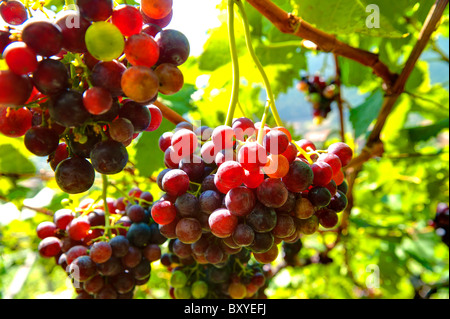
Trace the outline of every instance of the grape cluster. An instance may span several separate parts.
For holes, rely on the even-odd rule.
[[[27,10],[20,1],[1,1],[0,14],[9,27],[0,33],[0,46],[2,50],[2,57],[9,69],[0,71],[0,133],[10,137],[24,136],[25,146],[31,153],[42,157],[47,156],[59,187],[66,193],[74,194],[88,191],[94,183],[95,172],[103,174],[115,174],[121,172],[128,162],[127,146],[143,132],[157,130],[162,120],[162,114],[159,108],[152,104],[160,94],[171,95],[180,91],[184,83],[183,75],[178,67],[186,61],[190,53],[189,43],[184,34],[176,30],[166,28],[172,18],[172,0],[142,0],[140,8],[129,5],[114,5],[112,0],[76,0],[77,10],[63,10],[52,19],[43,20],[28,16]]]
[[[332,102],[336,100],[337,96],[337,88],[334,80],[327,81],[319,75],[314,76],[303,76],[301,80],[297,85],[297,89],[301,92],[305,93],[307,102],[308,101],[311,103],[313,108],[313,118],[315,123],[319,124],[325,119],[331,111],[331,106]]]
[[[223,265],[232,255],[248,249],[257,261],[265,264],[274,261],[279,254],[278,244],[282,242],[295,243],[301,236],[315,233],[320,227],[333,229],[338,223],[338,214],[347,207],[347,186],[342,168],[348,164],[354,154],[349,146],[341,142],[330,145],[326,151],[318,151],[312,142],[304,139],[293,143],[289,131],[282,127],[261,127],[261,123],[253,123],[249,118],[238,118],[233,121],[232,127],[223,125],[213,129],[205,126],[195,128],[187,122],[179,123],[173,132],[166,132],[160,137],[159,145],[164,154],[166,169],[162,170],[157,177],[158,186],[166,193],[151,207],[152,218],[159,226],[162,235],[174,240],[173,251],[180,259],[193,259],[201,264]],[[263,138],[261,144],[254,139],[258,135]]]
[[[444,243],[448,246],[449,246],[450,239],[449,234],[450,230],[449,223],[449,208],[448,204],[444,203],[439,203],[436,209],[436,213],[435,217],[433,221],[431,221],[431,225],[435,228],[436,232],[441,238]]]
[[[264,290],[267,286],[268,271],[264,270],[262,265],[258,263],[249,263],[250,259],[250,252],[247,250],[243,250],[237,254],[235,254],[223,264],[219,266],[210,264],[204,264],[192,262],[183,265],[174,253],[170,244],[171,253],[166,253],[161,257],[161,261],[171,272],[171,276],[169,282],[170,287],[169,292],[172,299],[244,299],[255,298],[260,299],[264,298]]]
[[[146,284],[150,278],[151,268],[151,263],[160,259],[161,255],[161,246],[167,239],[160,234],[158,227],[151,219],[149,210],[154,197],[148,192],[144,192],[136,188],[129,191],[129,198],[108,199],[107,203],[111,226],[109,235],[105,227],[105,211],[102,203],[95,203],[90,199],[83,201],[75,211],[64,207],[53,214],[53,221],[44,221],[37,226],[37,234],[40,239],[38,250],[41,256],[45,258],[54,258],[57,264],[63,268],[71,279],[77,295],[76,299],[128,299],[132,298],[136,286]]]

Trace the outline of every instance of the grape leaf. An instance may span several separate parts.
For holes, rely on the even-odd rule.
[[[449,128],[449,118],[445,118],[433,124],[425,126],[421,126],[412,128],[405,129],[405,131],[408,135],[410,142],[415,143],[422,141],[426,141],[433,137],[435,137],[443,130]]]
[[[370,125],[377,117],[381,108],[383,101],[384,96],[383,91],[380,89],[374,92],[367,98],[365,102],[358,106],[350,110],[350,121],[352,124],[355,131],[355,137],[359,137],[365,133]]]
[[[385,12],[391,10],[392,6],[385,2],[377,5],[379,9],[379,27],[370,27],[365,20],[371,20],[371,16],[374,12],[361,1],[357,0],[291,0],[295,13],[306,21],[314,25],[323,31],[334,34],[358,33],[376,37],[399,38],[403,37],[404,33],[394,27],[389,18],[385,17]]]
[[[158,129],[152,132],[143,132],[135,146],[136,152],[135,157],[135,166],[138,171],[140,175],[144,176],[149,177],[156,171],[164,166],[164,154],[159,148],[158,142],[160,137],[163,133],[167,131],[171,131],[175,126],[164,118],[162,122]]]
[[[0,154],[3,154],[0,157],[0,174],[15,175],[21,175],[34,174],[36,170],[35,165],[25,156],[17,149],[13,145],[9,144],[0,144]]]

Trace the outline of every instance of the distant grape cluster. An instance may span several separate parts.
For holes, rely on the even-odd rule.
[[[43,258],[54,258],[56,263],[63,268],[71,279],[77,295],[77,299],[132,299],[135,287],[146,284],[150,278],[151,268],[151,263],[161,258],[161,246],[167,240],[159,231],[158,225],[153,222],[150,216],[150,208],[154,197],[149,193],[136,188],[129,191],[129,198],[122,197],[114,200],[106,200],[109,213],[109,223],[105,223],[105,213],[103,203],[94,203],[92,199],[85,200],[74,210],[63,208],[55,212],[53,216],[53,221],[44,221],[37,226],[37,235],[40,240],[38,251]],[[110,224],[110,230],[106,229],[105,224]]]
[[[440,236],[443,242],[448,246],[449,246],[450,240],[450,233],[449,235],[450,230],[449,221],[450,221],[449,214],[449,205],[446,203],[439,203],[436,209],[436,213],[435,218],[431,222],[432,226],[436,229],[436,233]]]
[[[337,88],[334,80],[327,81],[319,75],[313,76],[303,76],[301,80],[297,85],[297,89],[301,92],[306,93],[306,100],[312,104],[313,110],[313,119],[316,124],[320,124],[325,119],[331,111],[331,106],[332,102],[336,100],[337,94]]]
[[[166,253],[161,258],[161,262],[171,270],[171,276],[169,282],[170,287],[169,291],[171,298],[176,299],[250,299],[254,298],[259,299],[265,299],[264,290],[267,286],[267,278],[269,274],[260,263],[252,263],[250,257],[250,251],[244,249],[238,253],[233,255],[227,262],[220,267],[214,265],[197,263],[192,259],[184,264],[180,264],[180,260],[177,255],[173,252],[173,246],[176,240],[171,240],[169,247],[172,253]]]
[[[205,126],[196,128],[185,122],[178,124],[174,131],[165,133],[160,137],[159,145],[164,154],[166,168],[160,172],[157,178],[158,185],[165,193],[151,208],[152,219],[159,225],[162,236],[174,240],[173,252],[181,261],[192,259],[202,264],[225,265],[230,257],[247,249],[259,263],[265,264],[273,262],[279,254],[278,245],[282,242],[295,243],[304,235],[314,234],[320,227],[328,229],[336,227],[339,220],[338,214],[347,207],[347,186],[342,168],[350,162],[353,152],[349,146],[340,142],[332,144],[324,151],[317,150],[313,142],[304,139],[293,143],[289,131],[282,127],[261,126],[247,118],[234,119],[232,126],[223,125],[213,129]],[[262,144],[255,139],[261,129]]]
[[[188,39],[179,31],[165,28],[172,20],[172,0],[142,0],[140,8],[129,5],[114,5],[113,0],[76,0],[76,10],[64,10],[58,13],[54,19],[42,19],[28,16],[28,10],[20,1],[1,1],[0,14],[9,27],[0,33],[0,44],[2,58],[9,69],[0,71],[0,133],[10,137],[24,136],[25,147],[32,153],[42,157],[46,156],[55,174],[57,185],[66,193],[74,194],[88,191],[94,183],[95,172],[103,174],[115,174],[122,171],[128,162],[127,146],[143,132],[157,130],[162,120],[162,112],[153,104],[159,93],[170,95],[179,91],[184,83],[183,75],[178,67],[187,60],[190,50]]]

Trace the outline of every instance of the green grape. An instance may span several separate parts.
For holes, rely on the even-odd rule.
[[[116,59],[122,55],[125,45],[125,41],[123,36],[119,29],[114,25],[110,23],[101,21],[92,24],[87,30],[85,36],[86,47],[91,55],[98,60],[109,61]]]
[[[185,286],[187,282],[188,279],[185,273],[181,271],[178,270],[173,272],[170,281],[170,285],[175,288],[181,288]]]
[[[196,299],[201,299],[206,297],[208,292],[208,286],[206,282],[199,280],[192,284],[191,291],[192,296]]]
[[[180,288],[174,288],[174,294],[176,299],[190,299],[191,297],[191,288],[187,286]]]

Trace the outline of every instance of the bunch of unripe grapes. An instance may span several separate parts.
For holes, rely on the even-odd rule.
[[[297,87],[298,90],[306,95],[306,100],[312,104],[313,112],[313,119],[316,124],[321,124],[323,120],[327,118],[328,114],[332,111],[331,106],[332,102],[336,100],[337,96],[337,86],[335,85],[335,81],[331,79],[327,81],[320,75],[315,75],[313,76],[303,76],[300,82],[298,82]]]
[[[72,194],[86,192],[94,184],[95,172],[108,175],[121,172],[128,162],[127,146],[143,132],[157,130],[162,120],[162,114],[159,108],[153,105],[159,94],[171,95],[180,91],[184,83],[183,75],[178,67],[187,60],[190,50],[188,39],[179,31],[166,28],[172,18],[172,0],[142,0],[140,8],[129,5],[114,5],[112,0],[76,0],[77,10],[63,10],[52,19],[43,20],[28,16],[27,10],[21,2],[12,0],[1,2],[0,12],[9,29],[0,32],[0,45],[2,57],[9,69],[0,71],[0,133],[10,137],[24,137],[25,146],[34,155],[47,157],[55,174],[57,184],[64,192]]]
[[[75,209],[63,208],[55,212],[52,221],[41,222],[37,227],[37,236],[41,239],[37,249],[43,258],[53,258],[58,265],[62,267],[71,280],[77,294],[76,299],[129,299],[133,298],[135,287],[146,284],[150,278],[151,268],[151,263],[160,259],[161,255],[161,247],[167,239],[160,234],[158,227],[151,219],[149,210],[153,199],[151,193],[135,188],[129,191],[128,197],[106,200],[110,218],[109,222],[110,226],[109,231],[105,228],[105,214],[103,202],[94,203],[92,199],[86,199]]]
[[[448,246],[449,246],[450,240],[449,234],[450,230],[449,223],[449,205],[446,203],[439,203],[436,209],[436,213],[435,217],[430,223],[435,229],[437,234],[441,237],[442,241]]]
[[[161,235],[174,240],[173,251],[181,259],[193,258],[200,264],[223,264],[233,255],[248,249],[259,263],[272,263],[279,254],[278,244],[284,242],[295,243],[301,236],[313,234],[321,228],[334,228],[339,222],[338,214],[347,207],[347,186],[342,168],[350,162],[353,152],[349,146],[340,142],[332,144],[324,151],[318,151],[312,141],[304,140],[293,142],[289,131],[282,127],[261,127],[261,123],[254,123],[248,118],[234,119],[232,126],[223,125],[213,129],[205,126],[196,128],[185,122],[178,124],[174,131],[163,133],[158,144],[164,154],[166,169],[162,170],[157,177],[158,186],[166,193],[152,206],[151,214],[154,221],[160,225]],[[261,129],[262,144],[256,139]]]
[[[173,252],[164,254],[161,258],[161,262],[171,271],[171,276],[169,282],[169,292],[172,299],[248,299],[255,298],[260,299],[264,298],[264,290],[267,286],[267,278],[268,274],[259,263],[250,262],[250,253],[247,249],[242,251],[234,255],[224,263],[219,265],[205,264],[197,263],[193,260],[188,263],[180,263],[180,259],[177,259]]]

